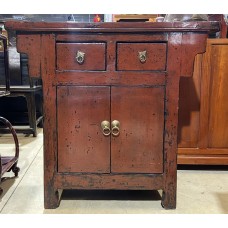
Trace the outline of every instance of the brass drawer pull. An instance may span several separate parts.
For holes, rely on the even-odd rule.
[[[103,135],[108,136],[111,134],[110,124],[109,121],[105,120],[101,122],[101,126],[103,133]]]
[[[117,120],[113,120],[112,123],[112,135],[114,136],[118,136],[120,133],[120,122]]]
[[[85,53],[80,51],[77,51],[76,58],[76,62],[77,60],[78,64],[83,64],[85,59]]]
[[[146,50],[144,51],[139,52],[141,51],[138,52],[138,57],[141,63],[145,63],[146,61],[147,55],[147,51]]]

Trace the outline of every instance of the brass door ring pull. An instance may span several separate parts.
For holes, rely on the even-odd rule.
[[[112,135],[116,137],[117,136],[120,134],[120,122],[117,120],[113,120],[112,123]]]
[[[141,63],[145,63],[147,58],[147,51],[146,50],[144,51],[139,52],[141,51],[138,52],[138,57]]]
[[[109,136],[111,133],[110,125],[109,121],[105,120],[101,122],[101,126],[102,130],[104,136]]]
[[[80,51],[77,51],[76,58],[76,60],[78,64],[83,64],[85,59],[85,53]]]

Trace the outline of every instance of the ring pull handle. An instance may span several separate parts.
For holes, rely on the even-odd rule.
[[[101,122],[101,126],[102,130],[104,136],[109,136],[111,133],[110,125],[109,121],[105,120]]]
[[[120,134],[120,122],[117,120],[113,120],[112,123],[112,135],[116,137],[117,136]]]
[[[83,64],[85,59],[85,53],[80,51],[77,51],[76,58],[76,60],[78,64]]]
[[[141,51],[138,52],[138,57],[141,63],[145,63],[147,58],[147,51],[146,50],[144,51],[139,52]]]

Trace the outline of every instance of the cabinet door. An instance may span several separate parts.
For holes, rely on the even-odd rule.
[[[110,173],[110,137],[104,136],[101,129],[101,123],[104,119],[109,121],[110,115],[110,87],[68,86],[59,86],[57,89],[57,104],[58,148],[58,172],[82,172],[105,173]]]
[[[164,87],[112,87],[111,94],[111,121],[116,120],[120,121],[119,130],[119,136],[112,136],[111,149],[111,172],[118,173],[163,173],[163,140],[164,118]]]

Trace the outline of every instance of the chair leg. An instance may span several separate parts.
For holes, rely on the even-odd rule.
[[[19,174],[20,169],[17,165],[17,163],[15,163],[12,168],[12,172],[14,173],[15,177],[18,177],[18,172]]]
[[[30,128],[34,129],[33,130],[33,137],[36,137],[37,136],[37,132],[36,117],[36,108],[35,97],[35,93],[29,93],[25,95],[27,102],[28,113],[29,121]]]

